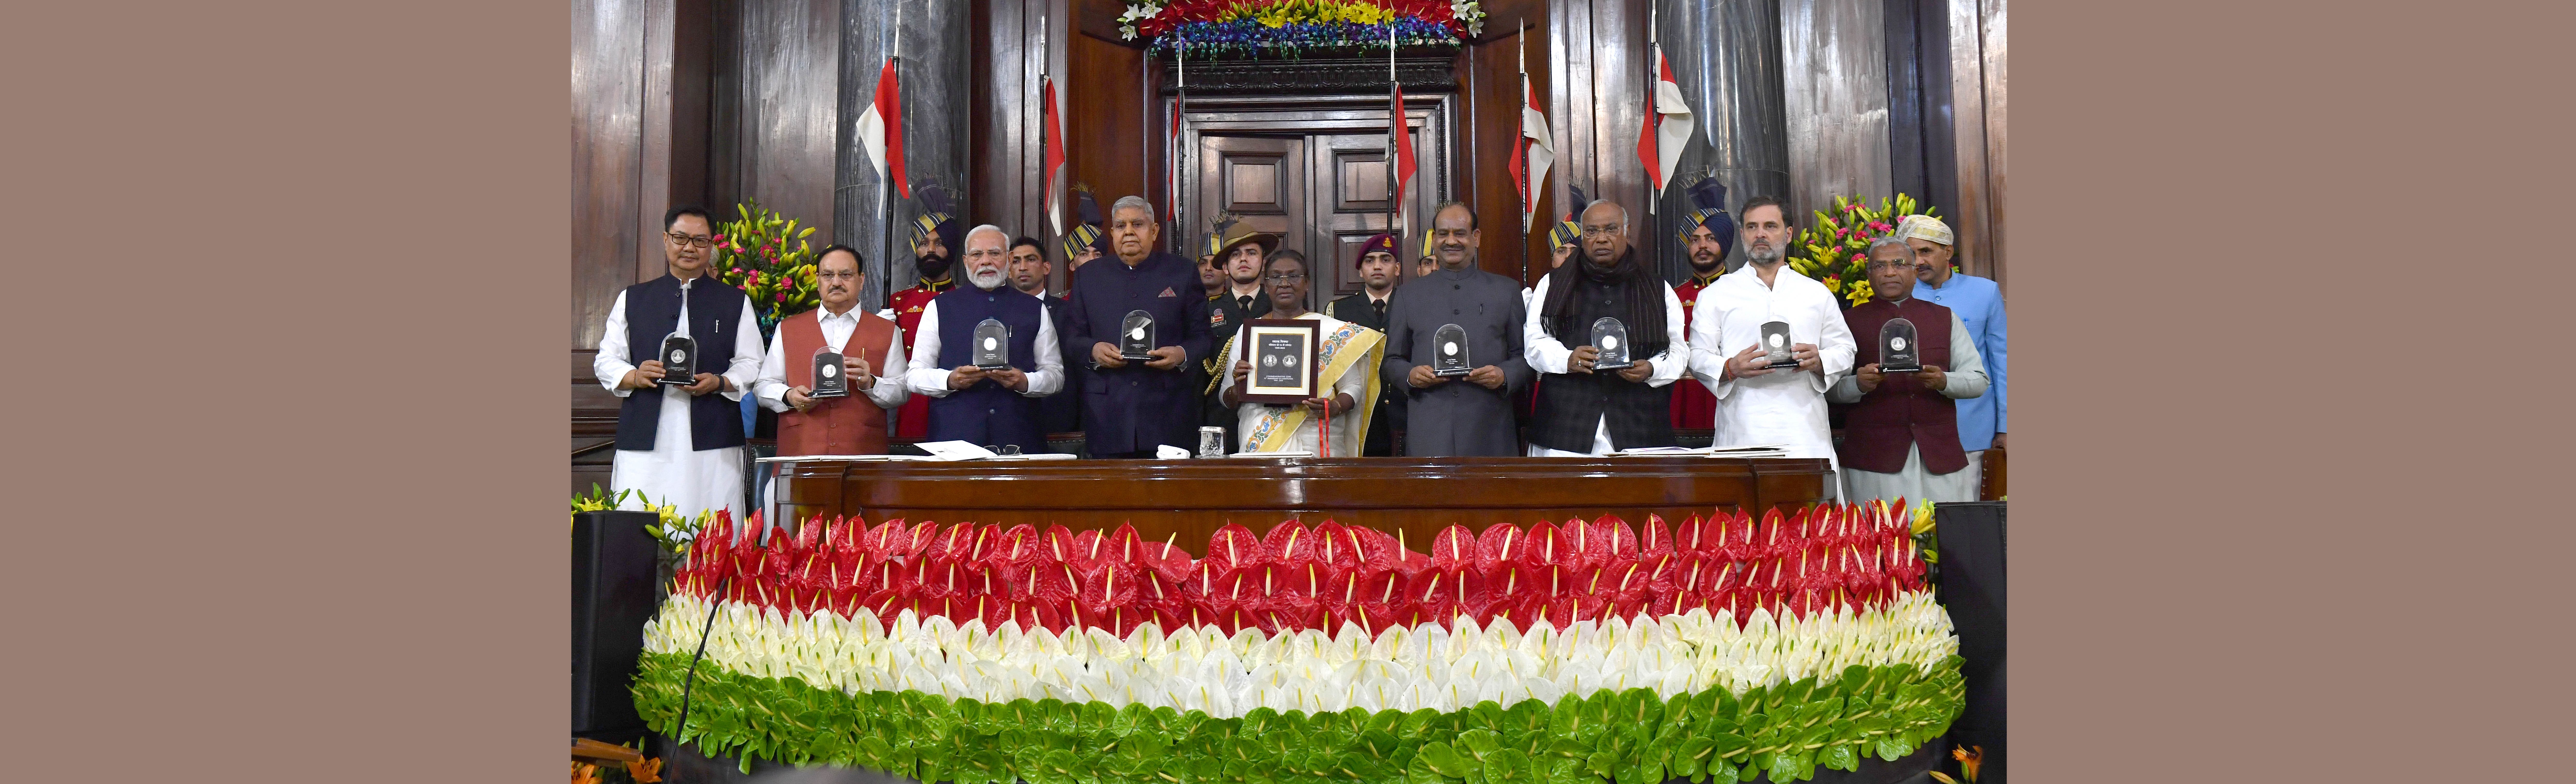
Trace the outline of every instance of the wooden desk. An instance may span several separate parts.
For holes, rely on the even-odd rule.
[[[1200,557],[1210,534],[1230,520],[1260,533],[1292,516],[1313,525],[1328,518],[1392,533],[1402,531],[1415,551],[1424,549],[1442,527],[1459,522],[1479,531],[1495,522],[1529,523],[1616,514],[1636,526],[1655,513],[1674,523],[1718,508],[1764,510],[1778,504],[1792,508],[1821,499],[1830,469],[1823,459],[1724,459],[1700,457],[1639,457],[1631,458],[1313,458],[1150,461],[902,462],[815,460],[782,464],[777,495],[792,520],[821,515],[855,515],[874,523],[897,517],[912,521],[1061,524],[1073,529],[1112,529],[1128,521],[1150,542],[1177,534],[1174,543]]]

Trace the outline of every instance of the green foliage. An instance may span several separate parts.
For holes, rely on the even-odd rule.
[[[1737,695],[1718,689],[1666,699],[1651,690],[1601,691],[1547,705],[1528,699],[1507,708],[1489,701],[1455,713],[1351,710],[1311,715],[1258,708],[1239,718],[1214,718],[1198,711],[1022,699],[996,705],[906,691],[848,694],[790,679],[759,678],[701,665],[684,738],[707,752],[799,764],[867,767],[927,782],[1065,784],[1321,784],[1326,781],[1386,784],[1658,784],[1676,776],[1698,782],[1748,780],[1766,771],[1774,782],[1812,778],[1818,767],[1851,771],[1866,754],[1893,761],[1945,731],[1964,705],[1959,657],[1952,656],[1926,671],[1906,665],[1849,667],[1828,682],[1813,677]],[[638,711],[657,732],[673,736],[688,655],[645,654],[633,692]]]

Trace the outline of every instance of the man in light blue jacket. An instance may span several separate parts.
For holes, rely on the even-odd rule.
[[[1915,252],[1917,277],[1913,297],[1947,307],[1964,322],[1991,382],[1987,394],[1957,401],[1957,425],[1962,447],[1967,453],[1970,470],[1981,471],[1984,449],[2004,449],[2008,430],[2007,325],[2004,301],[1997,283],[1990,279],[1956,272],[1953,267],[1953,232],[1942,220],[1924,215],[1908,216],[1896,231]],[[1981,472],[1971,486],[1983,486]]]

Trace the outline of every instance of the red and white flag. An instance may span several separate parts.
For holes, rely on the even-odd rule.
[[[857,120],[856,130],[872,164],[892,183],[903,198],[911,198],[905,173],[902,136],[901,102],[899,92],[899,82],[895,61],[890,57],[881,71],[874,98]]]
[[[1065,165],[1062,124],[1051,80],[1042,81],[1041,93],[1043,120],[1043,188],[1047,216],[1054,233],[1060,237],[1063,233],[1063,198],[1059,187]]]
[[[1507,163],[1520,194],[1524,213],[1524,232],[1534,224],[1540,190],[1553,159],[1552,137],[1547,118],[1540,110],[1534,86],[1525,83],[1525,103],[1522,111],[1520,147]]]
[[[1658,43],[1653,50],[1656,77],[1647,96],[1646,117],[1637,149],[1654,192],[1658,197],[1670,180],[1679,159],[1695,128],[1695,118],[1685,101]]]
[[[1393,188],[1393,199],[1400,213],[1406,184],[1417,169],[1406,118],[1403,108],[1401,87],[1398,83],[1392,90],[1389,133],[1393,141],[1395,181]]]
[[[1176,209],[1184,180],[1185,152],[1183,146],[1183,110],[1177,103],[1171,113],[1167,144],[1170,160],[1165,204],[1167,222],[1177,225],[1180,219]]]

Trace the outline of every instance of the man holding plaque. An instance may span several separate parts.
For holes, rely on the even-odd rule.
[[[764,406],[781,413],[778,425],[779,455],[859,455],[887,453],[887,412],[900,407],[910,395],[901,379],[905,360],[899,328],[894,322],[854,307],[865,276],[856,250],[838,244],[826,247],[816,258],[819,309],[782,318],[762,363],[753,393]],[[879,378],[878,371],[892,367],[896,376]],[[834,360],[818,366],[816,357]]]
[[[910,246],[914,255],[918,281],[916,286],[889,295],[887,316],[897,322],[906,341],[906,356],[912,356],[916,348],[912,342],[924,333],[919,324],[922,314],[932,298],[954,288],[954,253],[960,246],[961,224],[948,212],[943,189],[926,185],[916,190],[924,212],[910,226]],[[927,436],[929,397],[915,397],[903,406],[897,417],[897,437],[917,441]]]
[[[1896,230],[1918,257],[1913,297],[1947,307],[1965,324],[1991,381],[1987,394],[1957,402],[1960,439],[1968,460],[1972,487],[1982,487],[1982,459],[1987,448],[2004,449],[2008,424],[2007,320],[2000,288],[1992,279],[1953,272],[1953,233],[1943,221],[1928,215],[1908,216]]]
[[[626,287],[610,308],[594,364],[595,378],[623,402],[620,412],[610,487],[614,491],[637,490],[657,504],[675,505],[687,517],[709,510],[729,510],[739,519],[743,502],[743,417],[739,402],[757,376],[764,351],[754,312],[745,294],[707,275],[715,240],[705,211],[684,205],[667,212],[659,241],[665,252],[667,275]],[[627,508],[642,509],[631,499]]]
[[[1778,198],[1758,195],[1742,203],[1738,244],[1747,249],[1747,263],[1701,290],[1689,327],[1692,375],[1717,398],[1714,444],[1721,447],[1781,444],[1790,458],[1835,458],[1824,392],[1851,369],[1855,348],[1833,292],[1819,282],[1786,269],[1786,250],[1795,233]],[[1764,325],[1776,323],[1787,328],[1785,364],[1775,367],[1763,344]],[[1837,494],[1837,483],[1827,482],[1826,493]]]
[[[1873,300],[1845,311],[1851,333],[1864,337],[1857,350],[1858,372],[1835,383],[1828,394],[1833,402],[1854,404],[1846,416],[1845,437],[1838,449],[1851,498],[1943,502],[1976,501],[1977,488],[1959,437],[1956,400],[1978,398],[1989,386],[1980,355],[1967,327],[1949,308],[1911,296],[1917,282],[1915,253],[1901,235],[1878,238],[1867,248]]]
[[[1039,400],[1061,388],[1063,372],[1057,337],[1043,300],[1008,286],[1006,234],[996,226],[980,225],[965,235],[965,266],[971,288],[954,288],[933,298],[923,312],[905,380],[912,391],[928,397],[928,441],[963,441],[984,446],[1015,446],[1025,453],[1045,452],[1045,432],[1041,426]]]
[[[1221,383],[1220,397],[1237,412],[1241,452],[1298,452],[1335,457],[1361,456],[1379,392],[1375,379],[1382,356],[1383,339],[1381,332],[1306,309],[1311,277],[1306,257],[1294,249],[1282,249],[1269,254],[1261,277],[1272,308],[1269,317],[1251,322],[1252,345],[1238,337],[1229,341],[1223,366],[1231,369]],[[1246,400],[1244,395],[1256,367],[1284,373],[1302,364],[1312,367],[1311,396],[1293,403],[1271,403]],[[1262,326],[1270,320],[1312,320],[1321,322],[1309,351],[1271,352],[1263,349]],[[1322,438],[1328,423],[1330,439]]]
[[[1160,230],[1149,201],[1131,195],[1112,203],[1109,234],[1116,263],[1104,260],[1085,267],[1091,271],[1074,277],[1068,310],[1072,332],[1068,340],[1077,352],[1088,354],[1090,370],[1083,382],[1083,423],[1092,458],[1152,458],[1163,444],[1195,452],[1201,415],[1200,390],[1191,386],[1184,370],[1206,357],[1211,349],[1207,298],[1189,259],[1153,248]],[[1127,335],[1140,332],[1149,348],[1142,359],[1126,359],[1120,345]],[[1147,322],[1131,328],[1127,318],[1139,312]]]
[[[1629,220],[1624,207],[1600,199],[1583,210],[1580,259],[1555,269],[1538,282],[1523,329],[1527,364],[1541,375],[1530,435],[1530,457],[1600,455],[1631,448],[1677,446],[1669,412],[1672,395],[1664,387],[1681,378],[1688,366],[1682,306],[1674,292],[1634,251],[1628,240]]]
[[[1332,301],[1326,309],[1329,316],[1382,332],[1386,329],[1388,311],[1401,268],[1396,255],[1396,243],[1393,235],[1382,233],[1371,237],[1362,244],[1356,265],[1363,283],[1362,291]],[[1383,380],[1370,416],[1362,456],[1393,456],[1393,432],[1403,428],[1402,396]]]
[[[1386,356],[1379,371],[1382,379],[1406,395],[1405,454],[1417,456],[1517,456],[1521,453],[1514,420],[1514,400],[1529,388],[1532,373],[1523,355],[1524,306],[1516,280],[1478,269],[1475,259],[1480,243],[1476,213],[1464,204],[1452,202],[1435,212],[1432,235],[1438,268],[1405,284],[1388,309]],[[1454,347],[1466,355],[1470,370],[1457,376],[1436,373],[1435,362],[1446,347],[1437,339],[1443,327],[1455,325],[1466,338]]]

